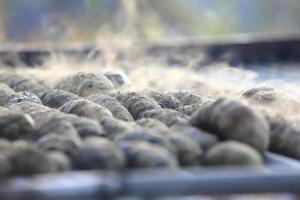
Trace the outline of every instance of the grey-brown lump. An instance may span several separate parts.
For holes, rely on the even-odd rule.
[[[270,135],[269,132],[269,128],[267,120],[265,119],[263,115],[255,111],[243,104],[237,101],[227,98],[220,98],[213,103],[207,105],[203,108],[194,113],[190,120],[190,124],[194,126],[204,130],[218,135],[221,139],[226,140],[235,140],[243,143],[248,144],[256,149],[260,152],[264,152],[268,148]]]
[[[33,120],[29,115],[25,115],[20,113],[13,113],[2,116],[0,116],[0,137],[3,138],[10,140],[27,139],[31,140],[36,133]]]
[[[101,125],[95,120],[83,117],[76,117],[70,120],[70,121],[75,129],[76,129],[80,137],[83,138],[92,136],[105,137],[107,136],[107,134]]]
[[[173,109],[175,110],[179,108],[179,103],[178,99],[171,94],[169,93],[161,93],[153,91],[149,91],[151,92],[148,92],[148,95],[154,99],[162,108],[166,108]]]
[[[300,159],[300,130],[299,126],[296,126],[280,117],[271,117],[269,118],[268,118],[270,126],[270,132],[271,136],[270,145],[270,150],[273,152],[288,156],[296,159]]]
[[[11,165],[11,174],[14,175],[29,175],[41,173],[53,172],[51,161],[47,155],[44,151],[36,147],[35,145],[27,143],[24,142],[24,143],[17,145],[10,151],[8,155],[8,159]]]
[[[120,119],[126,121],[133,121],[133,117],[132,116],[126,108],[116,99],[107,95],[99,94],[95,94],[85,98],[108,109],[112,113],[115,118]]]
[[[111,72],[107,72],[103,74],[112,82],[116,89],[117,88],[118,88],[122,86],[126,83],[126,77],[127,79],[126,75],[121,73],[115,72],[109,71]]]
[[[176,151],[178,161],[181,166],[189,166],[198,165],[201,163],[202,159],[202,151],[201,147],[199,147],[197,143],[181,134],[177,133],[173,133],[168,136]]]
[[[52,134],[48,134],[38,139],[36,143],[40,149],[42,149],[46,151],[58,151],[64,153],[69,156],[72,156],[81,146],[81,141],[79,137],[68,135],[62,135],[55,133],[50,133]]]
[[[89,73],[78,72],[78,73],[68,76],[59,81],[55,87],[55,89],[58,89],[63,90],[77,94],[84,97],[99,93],[102,94],[106,94],[115,89],[112,83],[108,78],[101,74],[97,74]]]
[[[136,123],[142,127],[147,128],[160,130],[159,131],[162,133],[166,133],[166,134],[170,132],[170,129],[163,123],[155,119],[149,118],[142,118],[136,121]]]
[[[3,83],[0,83],[0,106],[6,106],[8,99],[10,96],[15,94],[15,91],[12,89],[7,85]]]
[[[222,142],[214,146],[206,152],[205,157],[205,164],[210,165],[218,166],[221,165],[237,165],[258,166],[262,166],[263,164],[263,160],[260,154],[254,149],[250,146],[245,144],[233,141],[225,141],[227,142]]]
[[[46,90],[41,97],[42,103],[48,107],[57,109],[64,104],[72,100],[78,100],[80,97],[77,95],[73,93],[62,90]]]
[[[172,154],[164,148],[158,145],[153,144],[143,141],[123,141],[125,142],[118,143],[118,147],[124,152],[126,159],[126,167],[131,169],[140,168],[175,168],[177,167],[177,163],[176,159],[173,154]]]
[[[71,122],[57,118],[53,117],[54,118],[50,118],[47,122],[42,124],[37,127],[38,136],[40,137],[48,134],[55,133],[59,134],[60,135],[78,136],[78,132],[77,131],[74,127]]]
[[[123,141],[144,141],[161,146],[167,149],[175,154],[176,154],[176,151],[170,140],[165,136],[166,135],[161,133],[157,130],[153,129],[139,128],[137,128],[137,129],[130,131],[124,132],[115,137],[114,140],[117,143],[119,143]]]
[[[74,114],[78,116],[90,118],[99,121],[104,117],[108,117],[112,116],[112,114],[108,109],[93,102],[88,100],[81,99],[79,100],[73,100],[66,103],[58,109],[61,111],[67,113]]]
[[[152,98],[148,97],[146,94],[139,92],[132,92],[120,93],[120,92],[113,95],[119,102],[121,102],[124,107],[130,112],[134,119],[136,119],[140,118],[143,113],[143,112],[155,109],[159,109],[161,108],[157,102]]]
[[[135,123],[127,122],[111,117],[105,117],[101,119],[100,123],[104,130],[107,136],[112,139],[124,132],[136,129],[138,127]]]
[[[39,96],[48,88],[44,85],[40,84],[37,80],[32,77],[18,74],[12,73],[2,73],[0,76],[0,82],[2,82],[6,84],[12,88],[14,90],[18,92],[25,91],[29,91],[34,93]]]
[[[144,112],[141,116],[141,118],[152,118],[160,121],[168,126],[171,126],[177,123],[181,123],[183,121],[187,121],[189,117],[183,114],[178,111],[169,109],[152,109],[154,110],[149,110]]]
[[[247,90],[242,93],[242,96],[247,98],[251,98],[252,97],[258,93],[263,92],[269,92],[274,91],[274,88],[270,87],[262,86],[258,87],[255,87]]]
[[[39,97],[35,94],[31,92],[27,91],[21,91],[23,92],[18,92],[8,97],[7,101],[7,105],[9,105],[21,102],[31,102],[35,103],[40,104],[42,103]]]
[[[179,123],[172,126],[171,129],[187,137],[197,143],[199,147],[205,151],[206,151],[214,145],[218,143],[219,142],[218,138],[215,135],[211,134],[210,134],[202,130],[196,128],[187,124],[179,124]]]
[[[71,169],[71,163],[69,157],[63,153],[58,151],[50,151],[52,152],[48,152],[47,155],[49,159],[52,166],[53,171],[56,172],[62,172],[67,171]]]
[[[92,138],[87,138],[83,143],[82,147],[73,155],[73,164],[76,169],[81,169],[85,170],[90,169],[98,169],[115,170],[119,170],[123,168],[124,164],[124,157],[122,152],[118,149],[115,146],[112,142],[106,139],[102,138],[98,138],[90,137]]]

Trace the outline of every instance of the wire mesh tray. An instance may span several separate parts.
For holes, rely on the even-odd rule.
[[[286,157],[271,153],[267,153],[265,159],[266,166],[263,168],[236,167],[220,168],[195,168],[172,170],[144,170],[132,171],[121,174],[111,172],[99,171],[78,171],[59,174],[49,174],[30,177],[15,177],[0,181],[0,196],[2,200],[17,200],[21,199],[42,200],[46,200],[61,199],[65,200],[86,199],[105,199],[114,198],[122,196],[135,196],[152,198],[156,197],[180,195],[217,195],[232,194],[255,193],[269,193],[300,192],[300,162]]]

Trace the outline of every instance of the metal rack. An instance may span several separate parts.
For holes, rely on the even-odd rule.
[[[96,171],[81,171],[58,174],[39,175],[32,177],[16,177],[1,181],[0,194],[2,200],[19,200],[23,199],[40,200],[50,200],[61,199],[65,200],[86,199],[110,199],[122,196],[132,196],[152,198],[157,197],[179,195],[214,195],[258,193],[274,193],[289,192],[296,193],[300,191],[300,164],[298,161],[271,153],[267,153],[265,160],[266,167],[262,168],[237,167],[231,168],[197,168],[170,170],[159,169],[155,170],[146,170],[126,172],[123,174],[117,174],[112,172]]]
[[[195,39],[160,42],[138,42],[129,47],[125,48],[125,51],[134,50],[138,52],[142,51],[156,59],[158,55],[172,53],[175,51],[187,55],[191,50],[205,55],[205,64],[213,62],[225,61],[233,65],[237,65],[242,64],[247,65],[255,63],[263,64],[266,63],[283,63],[300,62],[300,39],[299,35],[291,35],[287,37],[278,36],[274,37],[248,34],[243,34],[230,37],[226,37],[217,39],[209,39],[203,40]],[[100,44],[88,43],[78,43],[80,44],[40,45],[5,45],[0,48],[0,60],[4,60],[5,64],[14,66],[15,64],[11,58],[16,58],[24,64],[28,66],[36,66],[40,65],[53,54],[61,54],[72,57],[79,61],[84,60],[87,56],[92,54],[95,57],[101,56],[102,52]],[[113,48],[121,54],[124,52],[119,47],[109,44]]]

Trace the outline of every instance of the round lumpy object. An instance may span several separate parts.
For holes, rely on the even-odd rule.
[[[38,136],[41,137],[48,134],[52,133],[56,133],[60,135],[78,136],[78,132],[77,131],[73,126],[71,122],[64,120],[60,120],[62,119],[58,118],[52,117],[54,118],[50,118],[47,122],[42,124],[37,127]]]
[[[107,135],[107,134],[101,125],[95,120],[83,117],[76,117],[70,120],[70,121],[75,129],[76,129],[80,137],[82,138],[91,137],[89,136],[106,137]]]
[[[168,136],[176,151],[178,161],[181,166],[189,166],[198,165],[201,163],[202,159],[202,151],[201,147],[198,146],[197,143],[181,134],[177,133],[173,133]]]
[[[76,93],[80,96],[85,97],[95,94],[107,94],[113,90],[114,88],[110,81],[106,80],[87,80],[81,84],[78,89]]]
[[[65,154],[70,156],[74,154],[79,147],[80,149],[81,143],[81,141],[79,137],[72,136],[68,135],[60,135],[56,133],[52,133],[44,136],[38,139],[36,143],[40,149],[42,149],[46,151],[57,151],[65,153]]]
[[[33,92],[33,93],[38,95],[39,96],[43,93],[46,88],[45,86],[40,84],[38,81],[33,78],[29,76],[19,74],[11,73],[4,73],[6,74],[1,74],[0,81],[3,82],[8,85],[14,90],[18,92],[24,91],[28,91]]]
[[[70,101],[74,100],[78,100],[80,97],[77,95],[73,93],[62,90],[46,90],[41,97],[42,103],[48,107],[57,109],[64,104]]]
[[[205,157],[205,164],[210,165],[216,166],[225,165],[239,165],[258,166],[262,166],[263,164],[263,160],[260,154],[255,149],[248,145],[241,143],[233,141],[225,141],[227,142],[222,142],[214,146],[206,152]]]
[[[81,96],[88,96],[99,93],[104,94],[105,94],[115,89],[113,85],[109,79],[103,75],[99,74],[88,73],[78,72],[78,73],[66,77],[59,81],[55,88],[56,89],[64,90],[70,92],[77,94]]]
[[[58,109],[63,112],[68,113],[74,114],[78,116],[90,118],[99,121],[104,117],[110,117],[113,115],[112,114],[109,110],[104,107],[97,104],[93,102],[88,100],[80,99],[81,100],[76,100],[70,101],[66,103]]]
[[[14,90],[18,92],[25,91],[29,91],[39,96],[42,95],[42,94],[46,88],[45,88],[36,81],[32,79],[28,79],[23,82],[21,82],[14,87]]]
[[[72,156],[73,164],[76,169],[86,170],[93,169],[119,170],[123,168],[124,164],[124,157],[122,152],[118,149],[115,146],[112,142],[108,140],[103,138],[98,138],[92,137],[86,139],[83,143],[82,147]]]
[[[178,111],[179,111],[184,114],[188,116],[191,116],[192,114],[206,105],[213,102],[213,100],[209,98],[204,98],[204,97],[199,101],[191,102],[193,103],[189,104],[183,105],[179,107]],[[188,97],[193,97],[190,95],[188,95]],[[188,102],[192,100],[188,100],[189,98],[187,100]]]
[[[9,97],[15,94],[15,91],[12,89],[7,85],[3,83],[0,83],[0,106],[6,106],[7,102]]]
[[[138,119],[145,111],[156,109],[160,109],[161,108],[157,102],[152,98],[148,97],[146,94],[138,92],[128,92],[124,93],[118,93],[113,96],[130,112],[134,119]]]
[[[169,133],[170,131],[170,129],[163,123],[155,119],[149,118],[142,118],[136,121],[136,123],[142,127],[146,128],[155,129],[156,129],[163,133]]]
[[[274,91],[274,88],[265,86],[261,86],[259,87],[255,87],[247,90],[242,93],[242,96],[245,97],[249,98],[253,97],[256,94],[260,92],[267,92]]]
[[[14,147],[9,153],[8,155],[8,159],[11,165],[11,174],[14,175],[29,175],[41,173],[53,172],[53,167],[52,169],[51,161],[45,152],[34,145],[28,143],[28,144],[19,145],[18,147]]]
[[[296,126],[280,117],[269,117],[268,119],[270,127],[270,133],[271,137],[270,142],[270,148],[269,146],[270,151],[277,153],[294,158],[300,160],[300,130],[299,126]]]
[[[182,105],[186,105],[201,104],[206,98],[199,96],[201,95],[191,94],[186,94],[188,95],[184,95],[181,99],[180,102]]]
[[[177,110],[184,114],[188,116],[190,116],[195,112],[204,106],[201,104],[194,104],[192,105],[186,105],[182,106]]]
[[[153,144],[143,141],[126,141],[117,144],[120,149],[124,152],[126,160],[126,167],[131,169],[142,168],[175,168],[177,167],[177,163],[176,159],[173,154],[172,154],[164,148],[158,145]]]
[[[4,154],[10,151],[12,146],[11,147],[11,142],[9,140],[5,139],[0,139],[0,154]]]
[[[8,97],[7,101],[7,105],[9,105],[22,102],[32,102],[37,104],[41,104],[41,101],[39,97],[35,94],[31,92],[27,91],[21,91],[23,92],[18,92]]]
[[[241,96],[247,99],[249,103],[256,105],[268,106],[273,106],[276,108],[280,108],[285,109],[286,106],[294,107],[298,107],[298,105],[296,101],[295,101],[291,98],[269,87],[258,87],[245,91]]]
[[[5,115],[0,117],[0,137],[3,138],[10,140],[27,139],[32,139],[36,133],[36,132],[33,119],[28,115],[26,115],[18,113],[10,113],[12,114]]]
[[[0,117],[3,116],[8,115],[12,113],[12,110],[11,112],[8,108],[4,107],[1,107],[0,105]]]
[[[152,109],[154,110],[149,110],[144,112],[141,116],[141,118],[152,118],[160,121],[170,127],[171,126],[182,121],[187,121],[188,117],[185,115],[175,110],[167,109]]]
[[[37,146],[31,141],[29,141],[21,139],[21,140],[12,141],[11,143],[11,147],[14,149],[20,149],[25,148],[31,145],[33,145],[35,149]]]
[[[99,94],[95,94],[97,95],[92,95],[85,98],[108,109],[112,113],[115,118],[120,119],[126,121],[133,121],[133,118],[129,111],[116,99],[107,95]]]
[[[4,177],[10,175],[11,171],[11,165],[9,160],[7,156],[3,154],[0,154],[0,177]]]
[[[21,102],[12,104],[8,106],[8,109],[15,112],[19,112],[28,114],[35,111],[40,111],[49,110],[51,109],[43,105],[32,102],[28,102],[24,101],[26,102]]]
[[[71,169],[71,163],[69,158],[68,157],[68,156],[61,152],[57,151],[52,151],[47,153],[47,157],[48,157],[52,166],[53,171],[56,172],[62,172],[67,171]]]
[[[122,73],[115,72],[109,71],[111,72],[107,72],[103,74],[112,82],[116,89],[117,88],[121,87],[127,82],[127,78],[126,75]]]
[[[175,110],[179,108],[179,103],[178,99],[171,94],[169,93],[161,93],[153,91],[150,91],[149,94],[161,107],[162,108],[174,109]]]
[[[117,119],[112,117],[104,117],[100,122],[101,125],[105,131],[108,137],[112,139],[116,137],[118,135],[124,132],[132,130],[138,127],[137,126],[135,123],[130,123],[120,120]]]
[[[176,151],[174,147],[170,141],[165,135],[160,133],[156,130],[152,129],[139,128],[131,131],[124,132],[115,137],[114,140],[117,144],[118,143],[125,141],[145,141],[150,143],[155,144],[167,149],[171,152],[175,154],[176,154]]]
[[[197,143],[200,148],[204,151],[206,151],[214,145],[218,143],[219,142],[218,138],[214,135],[208,133],[202,130],[200,130],[196,128],[189,125],[183,124],[175,124],[175,125],[171,127],[171,129],[181,134]]]
[[[270,104],[274,104],[277,100],[277,104],[280,104],[281,96],[279,93],[273,91],[269,91],[267,92],[260,92],[256,94],[249,98],[250,102],[252,102],[266,105]]]
[[[260,152],[264,152],[268,148],[270,135],[269,132],[269,127],[267,122],[263,115],[255,111],[243,104],[235,100],[227,98],[221,98],[212,103],[207,105],[203,108],[193,114],[189,121],[191,125],[212,133],[217,134],[221,139],[226,140],[235,140],[243,143],[248,144],[256,149]]]
[[[42,124],[46,123],[53,118],[61,116],[63,113],[60,112],[54,109],[42,109],[40,110],[34,110],[28,114],[34,119],[34,120],[36,124],[36,127],[38,127]]]

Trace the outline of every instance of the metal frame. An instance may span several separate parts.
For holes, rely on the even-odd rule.
[[[123,196],[134,196],[152,198],[156,197],[180,195],[215,195],[253,193],[274,193],[289,192],[298,193],[300,190],[300,164],[298,161],[271,153],[268,153],[265,159],[266,167],[260,168],[238,167],[222,168],[196,168],[172,170],[156,169],[158,170],[146,170],[126,172],[123,174],[117,174],[112,172],[96,171],[90,171],[70,172],[59,174],[40,175],[32,177],[17,177],[6,180],[2,180],[0,186],[0,194],[1,200],[19,200],[23,199],[38,200],[56,200],[61,199],[65,200],[88,199],[108,199]]]
[[[162,54],[167,54],[174,51],[184,53],[193,50],[200,52],[205,55],[205,64],[213,62],[227,62],[233,65],[245,64],[244,65],[259,63],[259,64],[270,63],[283,63],[300,62],[300,34],[291,35],[286,37],[279,36],[275,37],[255,35],[240,34],[242,35],[234,35],[230,37],[225,37],[217,39],[211,39],[201,40],[197,39],[191,40],[178,40],[170,42],[160,42],[156,43],[150,42],[138,42],[128,48],[141,50],[154,58]],[[41,65],[43,61],[53,54],[63,54],[75,58],[79,61],[92,54],[96,57],[101,56],[101,51],[102,45],[93,43],[81,43],[77,44],[71,44],[49,45],[45,44],[37,45],[5,45],[0,48],[0,60],[4,60],[5,64],[14,66],[16,64],[9,58],[13,57],[17,58],[24,64],[28,66],[34,66]],[[119,47],[108,44],[109,46],[122,51]]]

